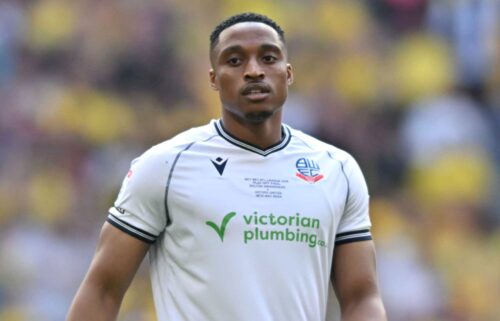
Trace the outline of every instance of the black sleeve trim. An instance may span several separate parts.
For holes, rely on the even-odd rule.
[[[336,246],[339,245],[356,242],[363,241],[372,240],[372,237],[370,236],[364,236],[366,237],[361,237],[353,238],[342,240],[336,241],[335,244]]]
[[[361,241],[372,240],[372,238],[371,233],[369,229],[364,229],[362,230],[352,231],[340,233],[336,235],[335,244],[335,245],[339,245],[354,242]]]
[[[119,219],[112,214],[108,214],[107,222],[124,232],[140,240],[150,244],[154,243],[156,240],[156,236],[141,229],[135,227]]]

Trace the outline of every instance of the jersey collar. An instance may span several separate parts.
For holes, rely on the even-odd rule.
[[[244,149],[258,154],[264,156],[268,155],[283,149],[287,146],[291,139],[290,131],[288,127],[283,125],[281,126],[282,138],[280,142],[271,146],[266,149],[262,149],[250,143],[241,140],[230,134],[224,127],[221,119],[217,119],[214,123],[216,129],[219,135],[230,143]]]

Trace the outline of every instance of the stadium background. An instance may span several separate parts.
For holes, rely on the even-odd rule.
[[[218,96],[208,87],[208,34],[221,19],[240,11],[256,11],[274,17],[285,30],[296,80],[285,108],[286,122],[354,154],[363,169],[371,191],[371,208],[383,296],[391,321],[496,321],[500,315],[500,209],[499,185],[500,149],[500,3],[495,0],[430,1],[421,0],[313,1],[272,1],[90,0],[1,0],[0,13],[0,321],[63,320],[71,300],[89,264],[101,225],[132,159],[149,147],[188,127],[200,125],[219,114]],[[143,267],[126,297],[120,317],[122,321],[154,320],[147,269]]]

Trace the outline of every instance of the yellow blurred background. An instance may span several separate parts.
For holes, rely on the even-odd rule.
[[[216,93],[210,90],[208,79],[208,37],[214,26],[229,15],[249,11],[267,14],[283,27],[296,79],[285,107],[285,122],[353,154],[362,167],[370,187],[371,208],[382,292],[390,321],[491,321],[500,319],[500,3],[494,0],[433,1],[429,0],[243,1],[217,0],[105,0],[1,0],[0,5],[0,321],[62,321],[89,264],[101,226],[133,158],[152,145],[169,138],[183,130],[218,117],[220,106]],[[119,320],[155,320],[147,269],[143,266],[127,295]]]

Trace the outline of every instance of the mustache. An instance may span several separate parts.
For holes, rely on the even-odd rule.
[[[271,91],[271,87],[267,84],[263,82],[252,82],[250,83],[249,83],[242,88],[240,92],[242,95],[246,95],[250,93],[255,90],[260,91],[264,93],[267,93]]]

